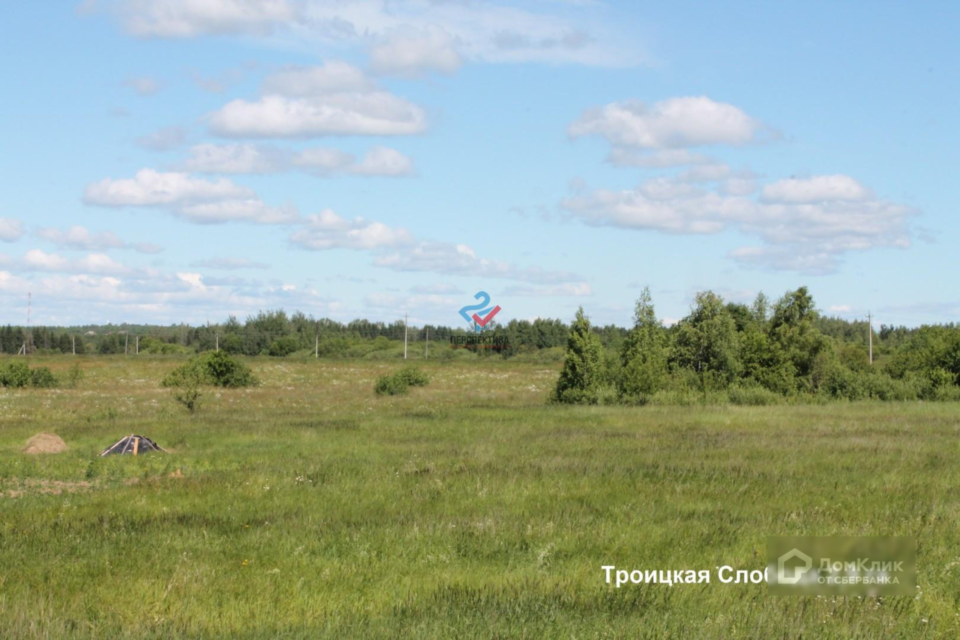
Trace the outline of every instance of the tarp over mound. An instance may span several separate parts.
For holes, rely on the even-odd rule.
[[[132,434],[123,438],[113,445],[104,450],[100,455],[101,457],[111,454],[128,454],[137,455],[155,451],[166,452],[165,450],[149,438],[139,435]]]

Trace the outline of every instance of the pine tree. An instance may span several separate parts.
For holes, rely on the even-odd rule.
[[[554,392],[554,401],[565,403],[594,404],[598,401],[598,390],[601,374],[601,345],[598,337],[591,332],[590,324],[581,306],[577,312],[568,337],[564,364]]]
[[[665,333],[656,316],[649,288],[645,287],[635,306],[634,326],[622,344],[620,355],[622,372],[618,384],[618,394],[622,401],[644,404],[661,388],[666,374],[666,362]]]

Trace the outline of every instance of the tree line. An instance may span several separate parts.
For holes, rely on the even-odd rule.
[[[568,334],[563,366],[552,399],[564,403],[608,403],[645,404],[652,401],[679,402],[717,397],[741,404],[768,404],[794,398],[909,400],[960,400],[960,327],[953,324],[921,327],[916,329],[880,327],[872,365],[867,351],[868,329],[837,318],[821,318],[806,287],[799,287],[773,303],[761,293],[751,305],[728,303],[711,290],[697,294],[690,314],[669,328],[658,321],[649,288],[644,290],[635,306],[634,323],[617,350],[605,349],[581,307]]]

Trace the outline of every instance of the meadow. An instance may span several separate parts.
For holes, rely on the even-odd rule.
[[[873,402],[765,406],[559,406],[546,403],[560,365],[489,360],[420,363],[431,383],[401,396],[374,396],[374,379],[401,367],[397,362],[248,358],[262,385],[243,389],[206,389],[200,412],[188,414],[159,383],[183,358],[157,356],[79,357],[85,376],[77,388],[0,390],[0,636],[15,638],[575,637],[960,638],[960,404]],[[763,584],[607,585],[601,565],[638,569],[762,569],[768,535],[907,535],[918,539],[919,589],[914,597],[771,597]],[[171,453],[99,458],[99,451],[131,432],[151,437]],[[69,445],[63,454],[27,455],[21,451],[30,435],[54,432]],[[63,375],[77,357],[30,357],[30,361]]]

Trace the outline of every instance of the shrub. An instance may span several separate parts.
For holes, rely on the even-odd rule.
[[[253,386],[260,384],[248,366],[223,351],[205,352],[169,373],[162,381],[162,385],[166,387],[188,386],[196,380],[198,385],[208,385],[232,388]]]
[[[24,362],[10,362],[0,369],[0,386],[16,388],[26,387],[31,382],[31,374],[28,365]]]
[[[428,376],[418,368],[414,366],[410,366],[403,369],[396,374],[396,377],[401,381],[407,385],[416,387],[425,386],[428,384],[429,380]]]
[[[172,389],[172,395],[175,401],[184,406],[191,414],[199,410],[202,396],[201,388],[202,380],[197,369],[194,370],[182,378],[179,385]]]
[[[387,375],[383,375],[378,378],[375,384],[374,389],[376,395],[399,395],[406,394],[410,387],[401,379],[397,376]]]
[[[290,355],[299,349],[299,342],[297,338],[293,336],[286,336],[277,339],[272,342],[269,347],[268,352],[270,356],[283,357]]]
[[[66,373],[66,379],[67,383],[70,388],[76,388],[84,376],[83,370],[77,362],[75,362]]]
[[[429,381],[429,377],[418,368],[413,366],[409,366],[392,375],[388,375],[380,376],[375,383],[374,390],[376,395],[399,395],[406,394],[411,386],[418,387],[427,385]]]
[[[57,386],[57,380],[56,378],[49,368],[43,367],[34,368],[30,373],[31,385],[36,388],[52,388]]]

